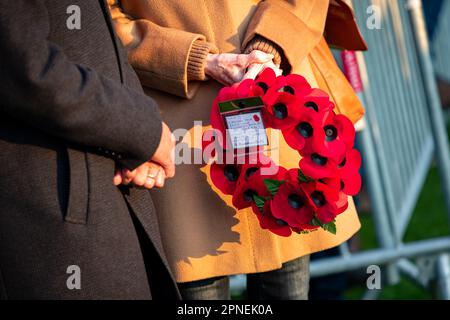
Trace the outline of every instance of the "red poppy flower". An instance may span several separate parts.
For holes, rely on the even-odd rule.
[[[277,129],[289,129],[294,126],[297,122],[295,114],[299,112],[299,99],[295,96],[288,93],[282,92],[272,92],[266,94],[263,99],[266,106],[263,110],[264,111],[265,123],[270,127]]]
[[[269,230],[275,234],[280,236],[287,237],[292,234],[291,227],[284,221],[280,219],[275,218],[272,214],[271,209],[271,201],[267,201],[261,211],[254,203],[252,206],[253,210],[257,217],[259,221],[261,228]]]
[[[320,154],[326,157],[332,158],[333,160],[338,161],[343,157],[347,150],[351,149],[354,145],[355,131],[353,124],[345,115],[336,115],[333,113],[329,113],[321,127],[323,134],[315,140],[315,150]]]
[[[285,221],[289,226],[302,229],[311,222],[314,216],[313,205],[310,201],[309,197],[305,194],[298,181],[298,169],[290,169],[286,175],[285,181],[281,186],[271,202],[271,207],[272,215],[276,218]]]
[[[329,192],[334,192],[333,198],[338,199],[335,201],[337,208],[337,213],[339,214],[343,212],[347,209],[348,205],[348,197],[341,189],[342,187],[341,178],[337,176],[335,177],[330,177],[319,179],[318,182],[322,183],[329,187],[330,188]]]
[[[332,111],[334,108],[333,102],[331,102],[327,93],[319,89],[310,89],[306,94],[298,96],[300,101],[300,105],[315,111],[319,113]]]
[[[255,172],[249,176],[244,179],[240,178],[236,189],[233,195],[233,199],[232,200],[234,207],[238,209],[238,210],[250,207],[254,201],[254,195],[263,196],[267,196],[268,192],[261,175]],[[247,173],[251,171],[246,170]]]
[[[236,90],[237,98],[240,99],[253,97],[260,96],[262,97],[264,95],[264,91],[262,87],[258,85],[257,84],[253,79],[244,79],[236,88]]]
[[[302,183],[301,186],[304,191],[306,195],[310,200],[313,205],[314,211],[317,218],[324,224],[328,223],[333,221],[338,214],[342,212],[342,207],[338,207],[338,204],[342,206],[340,197],[339,192],[330,187],[325,184],[318,181],[307,183]]]
[[[240,176],[237,185],[235,193],[233,195],[233,205],[238,209],[246,208],[251,206],[253,202],[253,196],[257,195],[262,197],[266,197],[270,195],[264,182],[264,179],[275,179],[279,180],[284,176],[286,169],[278,166],[272,161],[266,157],[262,156],[265,159],[253,164],[244,164],[242,167]]]
[[[300,160],[299,164],[300,168],[305,175],[314,179],[319,179],[328,177],[332,177],[337,175],[337,163],[332,159],[323,156],[315,152],[305,156]]]
[[[361,164],[361,158],[357,150],[353,150],[355,131],[352,122],[343,115],[336,115],[333,111],[334,105],[325,92],[318,89],[312,89],[303,76],[293,75],[277,77],[272,69],[266,68],[255,80],[247,79],[238,84],[221,89],[213,104],[211,119],[214,135],[207,131],[202,141],[202,149],[212,148],[211,154],[217,159],[221,156],[226,157],[224,164],[218,159],[211,167],[211,180],[224,194],[233,195],[232,203],[238,210],[251,207],[257,216],[261,227],[281,236],[289,236],[293,232],[318,229],[316,218],[323,224],[329,223],[348,208],[348,196],[357,194],[362,183],[358,171]],[[263,116],[266,126],[281,130],[288,145],[303,155],[299,165],[304,175],[313,179],[309,182],[299,182],[299,169],[288,170],[278,166],[260,152],[259,147],[254,150],[227,150],[227,138],[224,121],[219,112],[218,103],[225,101],[262,95],[264,103]],[[283,180],[274,197],[266,185],[265,179]],[[265,201],[262,208],[257,206],[263,200]],[[263,198],[258,200],[255,195]]]
[[[307,94],[299,98],[299,106],[292,115],[298,121],[289,129],[283,130],[283,135],[288,145],[294,149],[299,151],[301,155],[307,155],[313,153],[317,145],[321,145],[325,139],[325,133],[323,129],[326,119],[332,114],[333,104],[329,99],[325,92],[317,89],[313,89]]]
[[[300,96],[305,94],[311,90],[311,87],[308,83],[305,78],[299,75],[295,74],[290,74],[286,76],[278,76],[273,84],[266,93],[285,92],[291,94],[291,95]]]
[[[347,195],[353,196],[357,194],[361,187],[361,177],[358,171],[361,165],[361,157],[359,152],[355,149],[350,149],[346,154],[344,158],[338,165],[338,176],[340,179],[340,190]]]
[[[290,147],[299,151],[302,155],[313,153],[316,144],[324,140],[324,134],[322,128],[327,112],[317,112],[310,108],[302,107],[295,114],[296,124],[289,129],[282,131],[285,140]]]
[[[213,163],[210,169],[210,173],[211,179],[214,185],[223,193],[228,195],[232,195],[236,191],[237,185],[238,180],[240,175],[242,166],[237,164],[223,164]]]
[[[264,94],[268,91],[270,87],[271,87],[275,84],[277,80],[277,76],[272,68],[266,68],[261,72],[255,80],[255,85],[256,85],[261,88]]]

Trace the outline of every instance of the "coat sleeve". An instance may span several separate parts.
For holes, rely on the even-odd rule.
[[[245,50],[255,39],[262,38],[274,44],[274,46],[279,52],[282,58],[282,66],[283,70],[289,72],[291,66],[299,64],[319,42],[323,33],[329,4],[329,0],[266,0],[258,2],[258,6],[247,28],[242,45],[242,50]]]
[[[88,149],[117,156],[112,157],[127,168],[133,169],[150,158],[159,145],[161,132],[161,122],[156,103],[144,94],[129,88],[69,59],[57,45],[47,40],[50,32],[48,13],[43,1],[15,0],[13,5],[6,5],[0,12],[0,40],[1,44],[0,55],[1,66],[0,79],[0,113],[8,116],[26,125],[34,127],[54,136]]]
[[[204,35],[172,28],[162,27],[148,20],[135,18],[125,13],[121,7],[118,0],[107,0],[111,13],[116,31],[128,52],[128,59],[136,71],[143,85],[185,98],[191,98],[195,93],[194,87],[189,85],[189,81],[202,81],[206,80],[204,68],[208,52],[218,52],[216,47],[207,41]]]

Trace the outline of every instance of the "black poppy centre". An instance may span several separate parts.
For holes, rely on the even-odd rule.
[[[259,168],[257,167],[251,167],[247,169],[245,173],[246,178],[248,178],[259,170]]]
[[[288,113],[288,111],[286,105],[283,103],[278,103],[273,106],[273,111],[275,118],[280,119],[284,119],[287,117]]]
[[[260,87],[261,89],[262,87],[263,92],[266,93],[269,87],[266,83],[262,82],[257,82],[256,85]]]
[[[239,176],[239,171],[237,167],[232,165],[228,165],[224,167],[224,174],[227,180],[231,182],[234,182],[238,180]]]
[[[326,202],[325,197],[321,191],[315,191],[311,194],[311,198],[315,205],[319,208],[323,206]]]
[[[316,153],[313,153],[311,156],[312,161],[316,164],[320,166],[325,166],[327,164],[328,160],[327,158],[320,155]]]
[[[326,142],[327,140],[329,142],[334,140],[337,138],[338,134],[337,128],[332,125],[328,125],[324,127],[325,134],[326,138]]]
[[[258,194],[255,190],[251,189],[247,189],[243,194],[243,197],[244,201],[248,202],[253,201],[253,197],[258,195]]]
[[[302,198],[302,197],[297,194],[290,194],[288,197],[288,204],[294,209],[299,209],[303,206],[304,202]]]
[[[280,92],[285,92],[289,93],[293,95],[295,94],[295,92],[294,88],[290,87],[292,86],[287,85],[282,87],[277,91]]]
[[[304,106],[308,108],[312,108],[314,111],[318,112],[319,110],[318,106],[315,102],[311,101],[307,101],[309,102],[304,103]]]
[[[307,122],[303,122],[299,123],[296,129],[297,129],[297,131],[302,137],[307,138],[308,138],[312,136],[314,131],[312,126]]]

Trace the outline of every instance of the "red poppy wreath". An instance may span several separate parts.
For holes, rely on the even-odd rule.
[[[224,194],[232,196],[233,206],[237,209],[252,208],[258,219],[261,227],[281,236],[290,236],[292,232],[307,233],[320,228],[336,234],[336,217],[348,208],[348,196],[357,195],[361,186],[361,179],[358,171],[361,164],[360,153],[354,147],[355,131],[352,123],[346,116],[335,114],[333,104],[326,93],[318,89],[312,88],[302,76],[294,74],[277,77],[272,69],[266,68],[255,80],[247,79],[238,84],[221,89],[213,104],[211,112],[211,130],[205,132],[203,139],[203,149],[208,148],[214,160],[211,165],[210,173],[213,184]],[[261,152],[240,152],[230,141],[229,127],[230,123],[221,109],[221,103],[249,101],[258,97],[263,104],[257,113],[254,108],[244,109],[239,118],[233,120],[232,124],[245,125],[250,121],[260,121],[264,123],[264,128],[279,129],[288,145],[301,155],[299,167],[287,169],[277,165]],[[275,170],[264,170],[270,167]]]

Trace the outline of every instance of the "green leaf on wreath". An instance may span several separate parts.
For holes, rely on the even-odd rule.
[[[310,224],[314,226],[318,226],[322,227],[323,225],[323,224],[317,217],[313,217],[313,218],[310,223],[312,223]]]
[[[261,213],[264,214],[263,209],[266,199],[263,197],[257,195],[253,195],[253,200],[254,200],[256,205]]]
[[[322,228],[327,231],[335,235],[336,235],[336,225],[335,221],[333,221],[323,225]]]
[[[320,221],[317,217],[314,217],[311,221],[311,225],[315,226],[319,226],[324,230],[329,232],[335,235],[337,231],[335,220],[334,220],[331,222],[325,224]]]
[[[284,180],[265,179],[264,178],[264,183],[270,193],[274,196],[275,196],[278,191],[280,187],[284,182]]]
[[[313,179],[305,175],[301,170],[302,169],[298,169],[298,182],[301,183],[305,183],[313,181]]]

